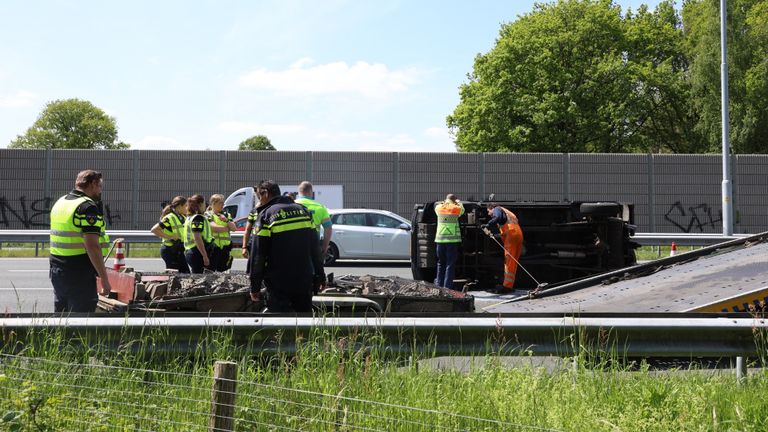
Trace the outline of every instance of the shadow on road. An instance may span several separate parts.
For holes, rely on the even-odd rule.
[[[410,261],[375,261],[353,260],[337,260],[335,264],[324,266],[329,269],[339,267],[372,267],[377,268],[379,267],[384,268],[388,267],[397,268],[401,268],[410,267]]]

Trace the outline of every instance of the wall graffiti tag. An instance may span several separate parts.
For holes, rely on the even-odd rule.
[[[54,200],[50,197],[46,197],[34,200],[29,199],[23,195],[14,200],[4,196],[0,197],[0,228],[5,229],[21,228],[28,229],[45,229],[49,228],[49,214]],[[106,203],[103,208],[104,215],[108,226],[113,224],[122,219],[120,212],[113,209]]]
[[[51,198],[47,197],[35,200],[28,200],[26,196],[20,196],[17,201],[10,200],[4,196],[0,198],[0,226],[7,228],[19,224],[27,229],[39,229],[48,228],[48,215],[50,211],[51,203]]]
[[[719,228],[722,221],[722,210],[714,208],[705,203],[685,207],[680,201],[676,201],[669,208],[664,216],[664,220],[679,228],[682,232],[689,233],[693,231],[703,232],[708,228],[715,229]]]

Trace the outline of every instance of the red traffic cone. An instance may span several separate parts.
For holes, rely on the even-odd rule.
[[[670,251],[670,255],[668,256],[675,256],[677,251],[675,242],[672,242]]]
[[[115,257],[112,268],[113,270],[118,271],[125,267],[124,253],[123,248],[123,243],[120,241],[116,241],[116,248]]]

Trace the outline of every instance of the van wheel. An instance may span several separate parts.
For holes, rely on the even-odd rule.
[[[324,260],[324,265],[329,266],[333,265],[339,257],[339,252],[337,246],[331,242],[325,255]]]
[[[623,208],[621,204],[610,202],[591,202],[587,203],[581,203],[579,207],[579,212],[585,216],[615,216],[619,215]]]

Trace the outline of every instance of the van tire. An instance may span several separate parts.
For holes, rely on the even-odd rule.
[[[581,203],[579,207],[579,212],[584,216],[602,216],[606,217],[619,215],[622,210],[622,205],[614,202],[589,202],[587,203]]]

